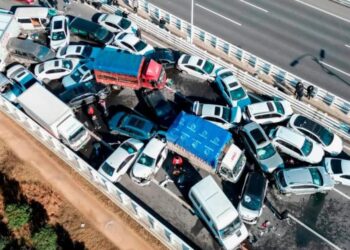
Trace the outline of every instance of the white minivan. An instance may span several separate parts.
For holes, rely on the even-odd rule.
[[[51,15],[49,8],[41,7],[18,7],[15,12],[14,14],[15,18],[19,24],[20,28],[23,30],[28,30],[26,31],[35,30],[43,30],[48,27],[48,26],[50,22],[50,13]]]
[[[215,181],[212,176],[209,175],[193,186],[189,192],[189,197],[198,216],[208,225],[215,237],[225,249],[236,249],[248,236],[248,232],[246,227],[242,222],[237,211],[230,201],[223,192]]]

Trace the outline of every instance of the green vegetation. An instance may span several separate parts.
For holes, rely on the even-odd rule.
[[[28,223],[30,221],[31,217],[32,210],[28,204],[7,204],[5,208],[5,213],[8,220],[8,227],[11,229],[17,229]]]
[[[46,226],[39,229],[39,231],[34,234],[32,238],[33,246],[35,249],[40,250],[56,250],[57,248],[57,235],[53,228],[47,225]]]

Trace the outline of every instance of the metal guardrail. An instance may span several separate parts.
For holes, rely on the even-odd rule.
[[[104,194],[120,208],[136,221],[167,247],[170,249],[183,250],[188,250],[192,249],[189,245],[153,216],[121,190],[119,189],[112,183],[101,175],[91,166],[58,140],[52,136],[18,108],[1,96],[0,97],[0,110],[8,116],[54,153],[82,176],[91,184]]]
[[[318,110],[312,106],[296,100],[291,96],[280,91],[271,85],[265,83],[256,77],[251,76],[250,74],[241,70],[213,55],[204,51],[196,46],[191,44],[184,39],[175,35],[170,32],[163,29],[149,21],[142,18],[135,14],[130,13],[129,18],[137,24],[141,29],[158,38],[187,53],[198,56],[208,58],[214,62],[232,70],[239,81],[244,85],[257,92],[264,95],[273,96],[287,100],[292,104],[293,109],[297,112],[317,121],[326,127],[338,134],[347,141],[350,141],[350,126],[347,124],[339,121]],[[113,6],[105,5],[102,7],[111,12],[115,12],[118,8]]]
[[[336,2],[345,6],[350,7],[350,0],[332,0],[330,1]]]
[[[299,81],[303,83],[305,87],[312,85],[314,86],[315,97],[330,107],[333,107],[346,115],[350,115],[350,102],[341,98],[326,90],[319,87],[315,84],[307,81],[267,61],[260,58],[253,54],[238,47],[210,33],[195,26],[194,29],[194,38],[195,38],[217,50],[229,57],[251,66],[255,71],[271,77],[276,81],[294,88]],[[191,29],[191,24],[154,5],[145,0],[138,0],[139,9],[148,14],[151,19],[159,20],[162,16],[170,26],[185,34],[187,41],[190,41]],[[125,3],[129,4],[130,7],[132,0],[121,0]],[[335,1],[350,2],[347,0],[337,0]]]

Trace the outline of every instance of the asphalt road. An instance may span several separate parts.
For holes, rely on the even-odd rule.
[[[199,27],[266,60],[347,100],[350,100],[350,63],[349,59],[350,51],[350,18],[345,19],[350,16],[350,9],[325,0],[268,0],[264,1],[258,0],[219,0],[215,1],[207,0],[194,0],[194,24]],[[148,1],[167,11],[190,22],[191,0],[178,0],[172,1],[150,0]],[[318,64],[311,58],[318,57],[321,49],[325,50],[326,57],[322,66]],[[304,57],[294,67],[290,66],[291,62],[300,57]],[[319,9],[315,9],[314,7],[334,13],[337,17],[323,12]]]

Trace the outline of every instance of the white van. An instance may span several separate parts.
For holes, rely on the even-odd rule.
[[[46,28],[49,24],[50,22],[50,17],[51,13],[49,8],[41,7],[21,7],[17,8],[14,15],[21,29],[30,31],[31,30],[42,30]]]
[[[212,176],[209,175],[193,186],[189,192],[189,197],[198,216],[208,225],[215,237],[225,249],[235,249],[248,237],[248,233],[247,229],[241,220],[237,211],[215,181]]]

